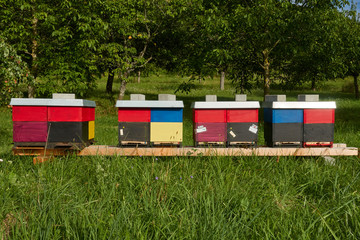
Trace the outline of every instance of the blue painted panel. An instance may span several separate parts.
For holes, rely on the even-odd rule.
[[[183,109],[177,109],[171,108],[169,109],[163,108],[159,109],[151,109],[151,122],[183,122]]]
[[[301,109],[295,109],[297,110],[291,109],[272,109],[273,113],[272,114],[272,122],[275,123],[302,123],[303,121],[303,110]]]
[[[264,122],[267,122],[271,123],[272,122],[272,118],[273,114],[271,113],[273,113],[273,109],[268,108],[264,108]]]

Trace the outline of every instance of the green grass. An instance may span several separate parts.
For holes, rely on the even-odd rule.
[[[19,239],[59,239],[123,239],[160,238],[165,239],[192,238],[219,239],[260,239],[264,238],[279,239],[299,238],[310,239],[355,239],[360,237],[359,186],[359,163],[356,157],[338,160],[335,166],[326,165],[321,158],[283,158],[278,162],[273,158],[232,158],[220,157],[198,158],[164,158],[88,157],[78,158],[73,156],[60,158],[49,163],[33,166],[30,158],[13,157],[10,163],[7,159],[2,163],[0,175],[2,196],[0,210],[5,222],[10,222],[10,236]]]
[[[287,157],[276,158],[270,157],[115,157],[81,157],[73,156],[59,157],[48,163],[33,165],[31,157],[11,156],[12,133],[10,108],[0,108],[0,202],[0,236],[4,239],[211,239],[360,239],[360,163],[358,157],[336,157],[336,165],[329,165],[320,157],[303,158]],[[359,140],[360,126],[359,122],[360,102],[353,100],[351,93],[342,91],[346,81],[329,82],[329,86],[319,90],[321,100],[333,100],[337,102],[335,133],[335,142],[343,142],[351,146],[360,147]],[[105,82],[101,81],[98,89],[88,99],[96,100],[98,106],[96,110],[96,136],[97,144],[117,145],[117,119],[114,100],[103,93]],[[202,83],[196,83],[196,89],[189,94],[179,94],[177,99],[184,100],[185,106],[184,113],[185,145],[191,145],[191,111],[189,107],[192,101],[203,100],[206,94],[217,94],[219,100],[232,100],[235,92],[230,84],[226,84],[226,91],[218,91],[218,79],[208,79]],[[147,99],[156,99],[158,93],[173,93],[174,86],[182,77],[161,75],[143,78],[141,84],[129,83],[127,94],[134,93],[146,94]],[[249,100],[261,100],[261,89],[247,96]],[[300,91],[286,92],[289,100],[294,100]],[[114,88],[120,87],[118,82]]]

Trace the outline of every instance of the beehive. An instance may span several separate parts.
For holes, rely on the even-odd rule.
[[[319,95],[299,95],[298,98],[299,101],[305,101],[306,105],[304,109],[304,140],[303,145],[304,147],[319,146],[328,146],[332,147],[334,139],[335,110],[336,106],[336,102],[319,102]]]
[[[117,101],[116,106],[118,108],[119,124],[119,144],[122,145],[150,145],[150,143],[155,144],[172,144],[181,145],[183,138],[183,101],[176,101],[175,95],[169,95],[159,94],[159,98],[162,101],[144,100],[137,100],[138,98],[128,101]]]
[[[63,147],[83,147],[92,143],[94,139],[95,125],[95,102],[81,99],[70,98],[65,98],[54,95],[54,99],[45,99],[13,98],[10,103],[13,108],[13,136],[14,146],[43,146],[48,148]],[[70,97],[67,93],[66,97]]]
[[[228,101],[224,102],[217,102],[215,97],[207,97],[207,102],[196,102],[192,104],[193,112],[194,136],[195,145],[213,143],[226,145],[239,144],[256,144],[258,136],[258,114],[259,102],[247,101],[245,96],[236,96],[236,99],[242,100],[232,102]]]
[[[266,101],[263,103],[264,113],[264,134],[266,144],[271,147],[278,146],[305,146],[305,143],[315,143],[315,145],[321,145],[321,142],[327,142],[330,146],[333,141],[333,132],[334,116],[335,102],[294,101],[290,102],[280,101],[274,101],[272,97],[270,101]],[[314,97],[308,98],[311,99],[315,99]]]

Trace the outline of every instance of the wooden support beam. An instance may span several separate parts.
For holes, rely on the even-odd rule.
[[[78,155],[83,156],[100,155],[113,156],[111,155],[130,156],[358,156],[358,148],[348,147],[343,145],[339,147],[337,145],[332,148],[322,148],[318,147],[310,148],[271,148],[267,147],[249,148],[218,148],[204,147],[200,148],[190,147],[177,148],[171,147],[138,148],[121,148],[109,146],[94,145],[83,149]]]
[[[155,147],[151,148],[145,147],[136,147],[132,148],[128,147],[120,147],[101,145],[94,145],[87,147],[80,151],[66,148],[62,149],[61,148],[53,149],[45,149],[41,147],[14,147],[12,152],[16,155],[47,156],[57,156],[71,154],[76,154],[80,156],[116,156],[114,155],[121,156],[358,156],[359,153],[358,148],[350,147],[346,147],[346,144],[334,144],[333,148],[320,147],[306,148],[272,148],[268,147],[248,148],[226,148],[220,147],[216,148],[210,147],[184,147],[180,148],[174,147]]]
[[[43,147],[14,147],[12,150],[14,155],[25,156],[60,156],[77,153],[80,151],[69,148],[64,148],[46,149]]]

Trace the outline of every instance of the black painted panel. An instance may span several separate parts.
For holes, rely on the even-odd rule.
[[[278,142],[303,142],[303,123],[271,123],[265,122],[264,125],[264,134],[265,140],[268,146],[271,146],[273,143]]]
[[[80,143],[84,142],[84,143],[88,141],[87,134],[88,123],[86,122],[50,122],[48,123],[49,129],[49,133],[48,142],[75,142]]]
[[[247,123],[227,123],[227,138],[228,142],[244,142],[242,141],[249,142],[256,142],[258,138],[258,134],[254,132],[253,124],[254,125],[258,128],[258,123],[256,122],[249,122]]]
[[[326,124],[323,123],[319,124],[304,124],[304,141],[307,142],[333,142],[334,136],[334,124]]]
[[[118,129],[119,142],[124,141],[137,141],[146,142],[150,141],[150,123],[148,122],[119,122],[119,131]]]

